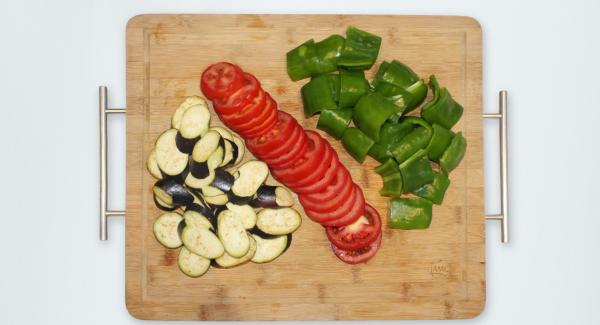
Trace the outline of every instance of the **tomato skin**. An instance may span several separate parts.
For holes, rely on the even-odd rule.
[[[354,184],[352,182],[348,172],[343,166],[340,166],[336,172],[337,183],[334,185],[329,185],[325,192],[321,195],[323,196],[317,200],[310,198],[315,193],[305,194],[301,193],[298,197],[301,204],[304,208],[317,212],[330,212],[339,208],[347,198],[349,196],[353,193]]]
[[[264,112],[268,103],[270,96],[262,89],[260,89],[257,96],[247,105],[243,107],[237,112],[230,114],[222,114],[219,116],[222,121],[229,125],[235,126],[242,125],[248,123],[254,119],[262,115],[260,114],[265,114],[264,116],[268,115],[268,111],[266,114]]]
[[[364,216],[369,222],[369,224],[364,224],[354,230],[349,230],[350,226],[334,227],[326,227],[326,233],[332,244],[341,249],[346,250],[355,250],[370,245],[381,233],[381,219],[379,213],[370,205],[366,203]]]
[[[307,137],[305,136],[303,128],[298,124],[294,123],[291,133],[284,138],[283,131],[281,137],[283,139],[279,139],[279,147],[266,152],[260,154],[261,158],[267,163],[271,162],[275,165],[276,162],[284,162],[283,156],[288,153],[298,144],[304,146],[307,141]]]
[[[249,115],[246,120],[241,123],[236,124],[231,122],[233,128],[238,132],[247,132],[255,128],[264,123],[274,114],[277,115],[277,107],[276,103],[272,100],[268,94],[266,94],[265,105],[253,115]]]
[[[239,67],[229,62],[218,62],[207,67],[202,73],[200,85],[201,90],[206,97],[211,100],[218,98],[224,98],[230,95],[238,89],[243,86],[244,82],[243,73]]]
[[[359,187],[355,184],[353,184],[353,189],[351,194],[345,197],[345,201],[343,199],[337,209],[331,211],[325,212],[317,212],[306,208],[304,209],[308,217],[312,220],[324,225],[328,222],[334,221],[339,219],[347,215],[355,208],[356,202],[360,197],[362,192],[359,193]]]
[[[330,227],[338,227],[350,225],[358,219],[364,214],[365,208],[365,202],[364,195],[361,188],[355,184],[356,188],[357,188],[356,195],[354,198],[354,205],[348,211],[338,218],[321,223],[323,226]]]
[[[369,246],[363,247],[357,250],[344,250],[335,246],[332,242],[331,246],[334,253],[340,260],[348,264],[355,264],[367,262],[369,260],[376,254],[381,245],[382,234],[380,233],[378,236]]]
[[[237,89],[230,95],[225,98],[217,98],[213,99],[213,106],[216,112],[220,115],[224,115],[236,113],[242,108],[250,103],[258,94],[261,89],[260,82],[252,75],[248,73],[244,73],[244,85]]]
[[[297,181],[289,181],[288,186],[293,188],[295,192],[297,188],[304,187],[313,184],[322,178],[328,170],[331,163],[334,157],[335,151],[327,141],[324,141],[325,149],[323,157],[315,169],[311,171],[311,173],[305,177]]]
[[[307,138],[308,136],[307,148],[306,152],[290,166],[285,168],[272,170],[272,174],[285,183],[296,180],[300,180],[312,174],[319,164],[325,152],[325,140],[317,133],[313,131],[305,131]]]
[[[298,159],[304,155],[307,149],[307,144],[308,140],[302,128],[298,125],[299,132],[295,133],[295,138],[290,138],[289,144],[290,148],[289,150],[278,157],[273,159],[269,158],[264,158],[264,161],[270,166],[271,170],[277,172],[277,170],[288,168],[295,163]]]
[[[275,127],[265,134],[258,137],[246,138],[245,141],[247,147],[251,152],[260,157],[267,157],[272,152],[281,148],[290,138],[298,125],[297,121],[293,117],[287,113],[279,110]]]
[[[335,178],[340,168],[344,168],[340,163],[337,155],[334,150],[334,156],[325,173],[321,178],[309,185],[301,187],[297,187],[293,190],[299,194],[312,193],[316,193],[321,191],[325,189]]]
[[[270,115],[260,124],[256,126],[249,130],[240,131],[239,133],[244,137],[249,138],[259,136],[265,134],[269,131],[275,126],[277,119],[277,109],[272,109]]]

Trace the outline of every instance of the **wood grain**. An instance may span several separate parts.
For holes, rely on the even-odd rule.
[[[126,230],[126,301],[129,312],[136,318],[170,320],[280,320],[437,319],[470,318],[479,314],[485,305],[485,251],[483,195],[481,65],[481,28],[475,20],[465,17],[256,15],[143,15],[132,18],[127,25],[127,203]],[[443,205],[435,207],[432,225],[428,230],[407,231],[384,229],[382,247],[376,257],[365,265],[348,265],[339,261],[332,253],[322,228],[305,217],[289,251],[272,263],[261,265],[250,264],[231,270],[211,269],[203,278],[191,279],[182,274],[176,266],[177,251],[162,248],[153,237],[151,224],[161,212],[154,207],[151,194],[152,178],[145,170],[145,160],[158,134],[169,127],[170,115],[186,96],[201,95],[198,85],[201,71],[210,63],[225,60],[239,64],[246,70],[255,74],[284,110],[296,117],[306,128],[313,129],[317,118],[308,120],[303,117],[299,90],[305,81],[292,83],[286,74],[285,52],[309,38],[321,39],[333,33],[343,34],[348,25],[361,27],[384,37],[379,60],[399,59],[425,78],[434,72],[439,80],[465,108],[465,115],[455,129],[463,131],[468,141],[467,155],[462,163],[451,175],[452,184]],[[358,164],[341,148],[340,143],[328,137],[356,182],[363,187],[367,199],[385,218],[388,200],[378,196],[381,180],[371,169],[378,164],[370,158],[362,165]],[[366,74],[372,78],[376,67]]]

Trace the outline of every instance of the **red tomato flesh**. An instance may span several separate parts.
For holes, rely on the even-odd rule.
[[[354,183],[353,189],[350,195],[346,196],[344,200],[341,201],[337,209],[331,211],[323,212],[317,212],[306,208],[304,209],[308,217],[315,221],[320,223],[324,225],[329,222],[339,219],[345,216],[353,210],[357,200],[359,200],[360,196],[359,187]],[[364,207],[364,201],[363,204]]]
[[[334,156],[325,173],[320,179],[306,186],[302,187],[297,187],[293,190],[299,194],[312,193],[316,193],[322,191],[332,183],[338,173],[340,168],[344,168],[340,164],[339,159],[333,148]]]
[[[354,185],[347,170],[341,166],[340,166],[337,171],[334,179],[328,187],[324,191],[310,194],[300,194],[299,197],[300,202],[304,208],[317,212],[330,212],[335,210],[344,203],[344,202],[353,192]],[[317,199],[314,198],[320,195],[322,196]]]
[[[248,149],[257,156],[266,157],[276,150],[281,149],[281,146],[289,140],[295,130],[298,123],[292,116],[287,113],[282,111],[278,111],[276,126],[267,133],[258,137],[250,138],[246,138],[245,142]],[[278,156],[281,153],[277,153]]]
[[[265,114],[264,111],[268,103],[269,96],[264,90],[260,89],[257,96],[247,105],[240,109],[239,111],[232,114],[222,114],[219,116],[221,120],[230,125],[236,126],[248,123],[262,114],[267,117],[268,112]]]
[[[370,245],[381,234],[381,219],[379,213],[370,205],[366,203],[364,215],[359,217],[355,222],[347,226],[337,227],[327,227],[326,232],[329,239],[335,246],[344,250],[355,250]]]
[[[285,183],[296,180],[300,180],[312,174],[312,172],[316,169],[323,157],[325,152],[325,140],[317,133],[313,131],[305,131],[306,135],[308,139],[306,151],[303,156],[295,161],[293,165],[282,169],[276,168],[272,170],[272,174]]]
[[[252,101],[258,94],[261,87],[259,81],[252,75],[248,73],[244,73],[244,84],[233,92],[231,95],[226,97],[213,99],[213,106],[215,110],[219,115],[236,113],[242,108],[252,102]]]
[[[377,252],[381,244],[382,234],[380,233],[376,239],[369,245],[355,250],[344,250],[336,246],[332,242],[332,248],[334,253],[339,259],[348,264],[356,264],[366,262],[372,258]]]
[[[363,193],[361,188],[357,185],[355,185],[357,191],[354,200],[354,206],[350,210],[343,214],[338,218],[321,223],[323,226],[332,227],[339,227],[349,225],[353,223],[363,215],[365,210],[365,201]]]
[[[211,65],[202,72],[200,87],[206,97],[211,100],[218,98],[224,98],[230,95],[244,85],[243,71],[237,66],[228,62],[220,62]]]

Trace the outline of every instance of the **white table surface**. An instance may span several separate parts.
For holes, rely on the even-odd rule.
[[[487,306],[478,318],[454,323],[489,324],[541,323],[546,324],[600,324],[600,253],[600,214],[595,206],[600,200],[600,145],[600,106],[597,98],[600,72],[600,1],[364,1],[213,1],[0,1],[0,170],[3,174],[0,189],[0,244],[2,255],[0,270],[0,324],[123,324],[142,323],[129,316],[124,301],[124,219],[110,220],[108,242],[98,241],[98,132],[97,85],[109,85],[111,107],[125,106],[125,24],[130,17],[142,13],[315,13],[471,15],[481,22],[484,38],[484,111],[493,112],[497,107],[497,90],[508,89],[510,105],[510,183],[512,223],[512,243],[500,245],[498,224],[487,224]],[[124,207],[124,118],[111,119],[111,207],[118,209]],[[486,122],[486,212],[495,213],[498,207],[497,129],[493,122]]]

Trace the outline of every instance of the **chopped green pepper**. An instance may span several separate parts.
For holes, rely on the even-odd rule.
[[[346,70],[342,69],[340,72],[340,84],[339,107],[342,108],[349,107],[353,107],[360,98],[365,94],[366,94],[369,88],[369,84],[364,75],[364,71],[358,70]]]
[[[376,167],[375,167],[374,171],[378,174],[382,176],[387,176],[395,173],[399,171],[399,168],[397,164],[393,159],[389,158],[382,164]]]
[[[420,127],[414,129],[397,143],[391,145],[389,150],[398,163],[401,164],[419,150],[425,148],[428,144],[430,140],[432,132],[430,127]]]
[[[432,219],[432,202],[422,198],[392,198],[390,202],[389,216],[390,220],[389,225],[392,228],[403,229],[407,230],[414,229],[424,229],[429,227]]]
[[[317,62],[314,68],[310,69],[311,75],[315,75],[328,73],[333,72],[337,70],[337,65],[338,59],[344,46],[345,41],[343,37],[339,35],[332,35],[327,38],[315,44],[316,48],[316,58]]]
[[[432,136],[430,141],[426,149],[428,152],[428,157],[434,161],[438,161],[448,146],[449,146],[454,135],[452,132],[441,126],[437,124],[432,124]]]
[[[401,111],[398,107],[378,93],[368,93],[360,98],[355,107],[355,111],[353,117],[354,122],[356,126],[374,141],[379,141],[380,131],[382,126],[390,116]]]
[[[333,78],[328,75],[320,75],[311,79],[311,81],[304,85],[301,90],[304,106],[304,112],[307,117],[310,117],[324,109],[336,109],[337,107],[334,96],[334,87],[331,80]]]
[[[378,55],[381,43],[381,37],[372,34],[354,27],[353,26],[349,26],[346,31],[346,41],[343,49],[341,55],[338,60],[338,65],[350,69],[359,69],[361,70],[370,69],[374,63]]]
[[[381,64],[373,82],[375,91],[380,92],[384,97],[392,99],[398,106],[404,107],[405,112],[410,112],[421,104],[427,96],[427,87],[424,82],[414,71],[404,64],[395,60],[390,63],[386,62]]]
[[[314,39],[310,39],[297,47],[291,50],[286,54],[287,62],[287,70],[288,74],[293,81],[301,80],[307,77],[311,76],[311,71],[307,68],[307,61],[316,56],[316,47]]]
[[[463,136],[462,132],[458,132],[454,137],[449,145],[441,157],[439,162],[442,172],[446,174],[446,175],[458,166],[465,154],[467,145],[466,140]]]
[[[390,122],[383,123],[380,133],[380,138],[379,142],[375,143],[369,152],[369,155],[378,161],[383,163],[387,159],[392,156],[390,149],[393,144],[397,143],[409,133],[414,129],[413,125],[409,123],[402,123],[398,124]]]
[[[343,48],[345,41],[343,37],[339,35],[333,35],[319,42],[315,42],[313,38],[288,52],[286,56],[287,60],[287,68],[288,74],[293,81],[296,81],[307,77],[334,72],[337,68],[337,62]]]
[[[426,152],[423,150],[417,152],[417,153],[400,165],[400,170],[403,178],[404,188],[404,192],[407,193],[412,192],[426,184],[431,183],[434,179],[434,172],[429,161],[425,156]]]
[[[402,193],[403,183],[403,179],[400,172],[396,170],[396,172],[386,176],[382,176],[383,182],[383,186],[379,193],[383,196],[400,196]]]
[[[434,95],[433,99],[424,106],[421,111],[421,116],[430,123],[436,123],[450,130],[460,119],[463,113],[463,107],[453,99],[448,91],[445,87],[440,89],[438,82],[434,75],[431,75],[429,83]]]
[[[443,201],[446,191],[450,184],[450,180],[445,176],[439,173],[435,172],[433,182],[425,185],[413,191],[414,194],[425,199],[429,200],[435,204],[440,205]]]
[[[339,102],[340,94],[340,75],[338,74],[326,74],[327,77],[330,89],[332,94],[333,100],[337,103]]]
[[[321,111],[317,125],[317,129],[318,128],[325,131],[332,136],[337,139],[341,138],[344,132],[348,127],[350,121],[352,117],[353,110],[350,108],[344,108],[342,109],[325,109]]]
[[[347,128],[342,137],[342,143],[345,149],[358,161],[362,163],[365,158],[367,153],[374,143],[375,142],[371,139],[360,130],[351,126],[350,128]]]

